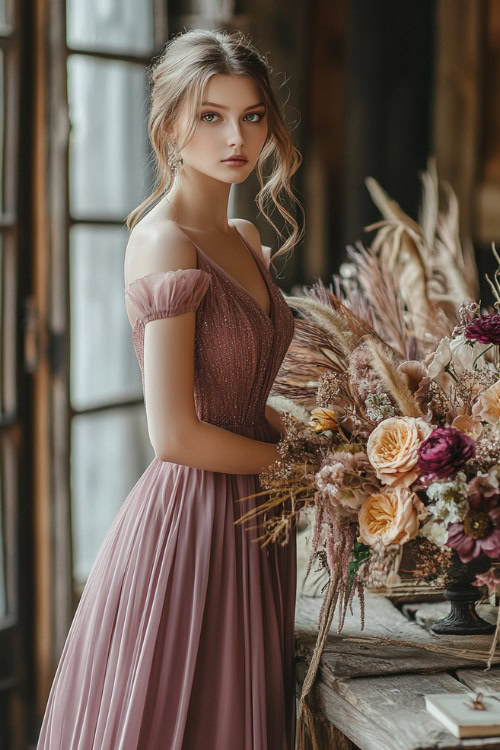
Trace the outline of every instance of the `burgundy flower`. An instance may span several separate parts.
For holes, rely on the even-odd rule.
[[[475,318],[466,326],[464,334],[467,339],[474,340],[486,344],[500,344],[500,314],[486,315]]]
[[[447,546],[456,549],[462,562],[469,562],[483,554],[491,558],[500,558],[500,508],[495,507],[485,511],[471,511],[462,522],[449,524]]]
[[[435,478],[446,478],[452,476],[462,467],[465,462],[475,454],[475,447],[476,441],[464,433],[452,427],[446,427],[435,429],[420,445],[417,450],[419,467],[425,475],[429,475]]]

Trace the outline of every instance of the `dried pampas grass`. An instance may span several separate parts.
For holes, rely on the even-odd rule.
[[[310,412],[301,405],[284,396],[278,395],[271,395],[268,399],[267,403],[278,412],[282,413],[287,412],[293,416],[297,420],[306,426],[310,419]]]
[[[340,312],[327,305],[312,298],[307,297],[285,296],[285,299],[289,306],[306,314],[309,319],[322,329],[346,356],[357,346],[358,339],[349,326],[345,316]]]
[[[397,280],[401,298],[412,316],[415,330],[421,337],[428,326],[432,332],[432,321],[438,312],[445,313],[439,317],[441,330],[444,319],[448,322],[448,334],[457,322],[457,301],[475,300],[478,294],[477,270],[470,241],[463,250],[459,236],[459,210],[456,195],[448,183],[438,181],[435,162],[433,158],[428,162],[428,171],[421,174],[423,193],[419,222],[415,222],[385,192],[373,177],[369,177],[364,181],[372,197],[385,219],[368,226],[364,230],[379,230],[371,246]]]
[[[392,397],[397,404],[403,416],[414,417],[424,417],[415,399],[408,387],[407,381],[403,374],[398,370],[396,365],[381,345],[372,339],[368,338],[363,343],[370,355],[373,365],[374,371],[377,373],[385,387],[386,392]]]

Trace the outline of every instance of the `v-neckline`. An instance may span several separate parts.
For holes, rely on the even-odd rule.
[[[261,306],[250,292],[211,257],[201,249],[197,243],[189,237],[198,251],[226,277],[230,281],[250,299],[254,306],[260,313],[263,318],[274,328],[274,296],[270,284],[266,275],[269,272],[264,268],[263,263],[250,248],[239,231],[236,225],[232,224],[244,246],[251,255],[255,262],[263,280],[267,288],[270,300],[270,313],[268,314]]]

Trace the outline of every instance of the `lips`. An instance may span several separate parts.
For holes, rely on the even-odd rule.
[[[243,163],[245,163],[249,160],[243,157],[230,157],[222,161],[226,162],[229,161],[237,161]]]

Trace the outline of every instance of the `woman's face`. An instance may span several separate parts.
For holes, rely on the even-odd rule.
[[[265,104],[261,101],[255,81],[250,76],[216,74],[211,77],[205,87],[199,119],[192,140],[180,151],[183,161],[183,169],[193,169],[221,181],[228,183],[242,183],[255,167],[267,137],[268,127]],[[242,155],[248,160],[240,166],[234,166],[223,161],[236,154]],[[186,114],[184,109],[180,114],[178,135],[183,133],[187,128]]]

